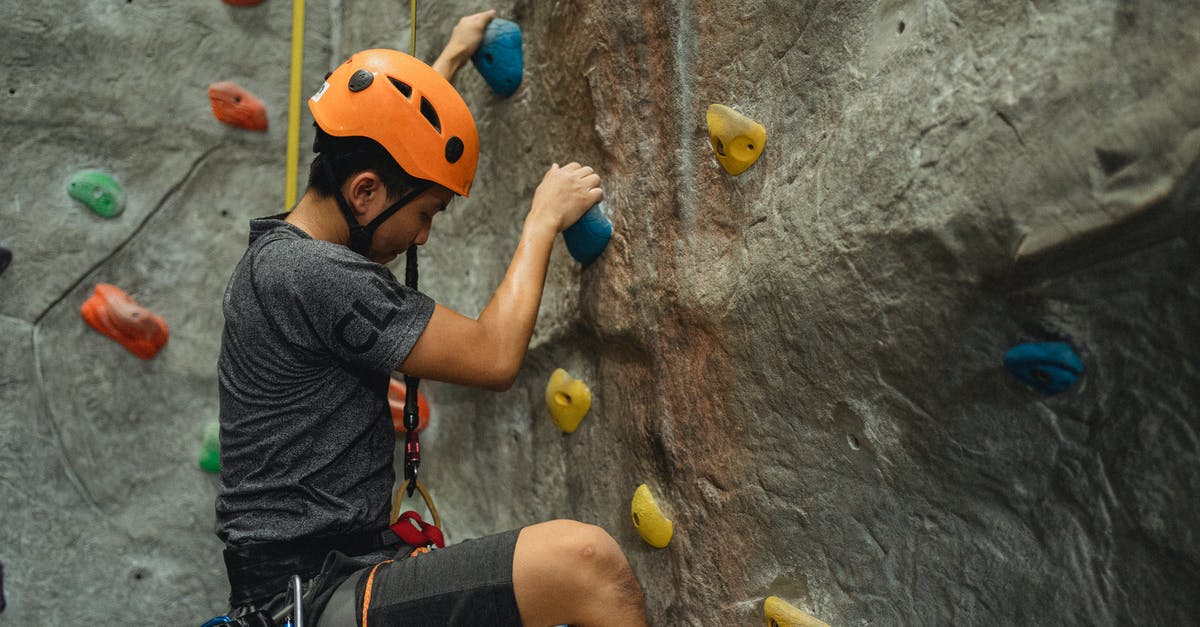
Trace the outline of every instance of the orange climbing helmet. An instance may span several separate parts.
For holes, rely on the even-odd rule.
[[[399,51],[384,49],[371,49],[357,53],[327,76],[325,83],[308,101],[316,123],[324,132],[337,137],[367,137],[381,145],[405,172],[414,177],[441,185],[462,196],[468,196],[478,163],[479,141],[474,119],[461,96],[447,80],[424,62]]]

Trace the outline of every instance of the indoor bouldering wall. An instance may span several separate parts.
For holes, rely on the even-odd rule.
[[[557,246],[533,344],[517,384],[502,394],[424,383],[432,412],[421,469],[452,542],[560,516],[599,524],[619,539],[644,586],[653,625],[762,625],[766,607],[782,626],[802,612],[830,624],[1200,624],[1200,436],[1200,71],[1200,6],[1164,1],[953,2],[939,0],[582,2],[418,2],[417,55],[432,60],[460,15],[492,7],[523,30],[524,80],[513,95],[498,96],[469,65],[455,81],[478,120],[483,155],[473,192],[440,217],[421,258],[421,288],[443,304],[476,316],[505,272],[533,192],[550,162],[584,161],[602,172],[613,239],[600,257],[585,267]],[[212,526],[216,478],[197,463],[206,427],[214,418],[223,285],[245,245],[247,219],[283,209],[292,11],[284,0],[239,7],[219,2],[54,1],[1,8],[6,193],[0,201],[0,245],[12,255],[0,278],[0,530],[6,624],[199,624],[224,609],[228,591]],[[312,94],[326,71],[361,47],[409,47],[408,3],[385,0],[307,2],[302,93]],[[79,312],[100,283],[113,285],[169,326],[169,341],[145,360],[85,323]],[[766,129],[744,172],[731,176],[717,160],[706,113],[722,104]],[[591,410],[568,435],[547,411],[547,383],[560,367],[590,388]],[[228,80],[264,102],[266,130],[235,127],[214,118],[208,87]],[[635,490],[643,483],[674,530],[664,549],[650,546],[630,519]],[[70,185],[91,170],[106,174],[125,195],[122,212],[91,210],[121,194]],[[301,115],[300,179],[308,168],[311,116]]]

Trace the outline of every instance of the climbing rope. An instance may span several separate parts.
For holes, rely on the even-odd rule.
[[[289,95],[288,140],[286,158],[285,211],[290,211],[296,202],[299,146],[300,100],[301,81],[303,61],[303,48],[305,12],[305,0],[293,0],[292,46]]]
[[[406,388],[406,398],[404,412],[404,422],[406,430],[405,459],[405,484],[409,498],[419,487],[435,518],[435,525],[441,526],[428,494],[417,480],[418,470],[420,463],[420,446],[418,434],[419,417],[418,398],[419,378],[406,375],[404,377]],[[418,272],[417,249],[415,243],[406,250],[406,271],[405,275],[406,285],[414,291],[418,290]],[[410,0],[411,11],[410,54],[415,57],[416,35],[416,0]],[[399,512],[399,500],[394,508]],[[397,516],[394,511],[393,520]]]

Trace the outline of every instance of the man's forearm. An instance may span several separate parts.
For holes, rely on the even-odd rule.
[[[527,219],[517,248],[504,278],[477,320],[488,329],[488,334],[495,340],[498,355],[504,364],[504,369],[515,378],[525,357],[537,318],[548,269],[549,259],[557,232],[553,227],[534,219]]]

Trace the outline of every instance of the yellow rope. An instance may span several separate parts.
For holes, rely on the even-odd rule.
[[[301,86],[303,59],[303,48],[305,12],[305,0],[293,0],[292,45],[289,102],[287,159],[286,170],[285,211],[290,211],[296,202],[298,165]]]
[[[416,35],[416,0],[410,0],[411,11],[410,28],[411,28],[410,55],[415,57]]]
[[[428,492],[418,479],[415,484],[422,496],[433,520],[433,524],[440,529],[442,528],[442,523],[438,512]],[[402,507],[404,496],[410,481],[406,479],[394,494],[391,518],[391,522],[395,523],[399,518]]]

